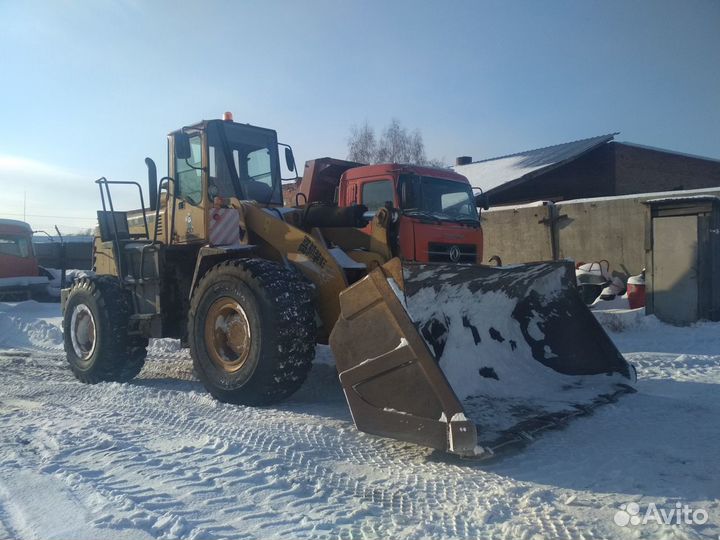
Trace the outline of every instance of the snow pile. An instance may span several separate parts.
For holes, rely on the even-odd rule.
[[[720,355],[720,322],[700,321],[688,326],[676,326],[667,324],[661,321],[654,315],[644,316],[644,308],[639,309],[642,316],[638,317],[637,323],[629,331],[617,332],[611,327],[605,327],[610,331],[613,340],[623,352],[633,353],[638,351],[667,352],[674,354],[687,354],[711,356]]]
[[[31,301],[13,303],[0,303],[0,348],[17,348],[32,347],[50,349],[61,349],[63,342],[59,304],[48,304]]]
[[[615,309],[593,310],[595,317],[605,329],[615,332],[623,332],[634,328],[641,324],[645,316],[645,307],[634,309],[625,308]]]
[[[159,354],[167,354],[178,353],[182,350],[180,340],[168,338],[163,338],[159,339],[151,339],[148,348],[148,353]]]
[[[630,309],[629,299],[626,293],[622,295],[616,295],[613,299],[605,300],[598,296],[589,307],[594,311],[617,310],[626,310]]]

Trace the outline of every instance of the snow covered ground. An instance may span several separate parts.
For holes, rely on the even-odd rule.
[[[209,538],[587,538],[719,538],[720,532],[720,323],[705,323],[683,329],[667,326],[653,318],[622,314],[627,324],[612,324],[618,316],[598,315],[609,327],[625,329],[611,334],[621,350],[638,367],[638,392],[572,423],[566,430],[547,433],[523,452],[489,464],[465,461],[432,451],[359,433],[353,428],[327,348],[321,348],[307,384],[290,401],[267,409],[223,405],[211,399],[193,376],[190,358],[172,341],[155,341],[145,370],[131,384],[82,385],[73,378],[63,358],[58,304],[0,304],[0,538],[80,539]],[[706,523],[660,525],[656,523],[617,525],[614,519],[630,518],[619,505],[639,503],[640,518],[651,503],[666,513],[684,505],[707,512]]]

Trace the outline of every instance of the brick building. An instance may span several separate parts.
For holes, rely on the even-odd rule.
[[[468,178],[473,186],[481,187],[489,196],[491,204],[500,205],[542,200],[554,201],[664,191],[696,189],[720,186],[720,160],[691,155],[614,140],[615,133],[475,162],[467,156],[459,158],[453,169]]]

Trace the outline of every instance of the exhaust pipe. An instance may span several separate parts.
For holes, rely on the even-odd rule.
[[[158,206],[158,195],[157,172],[156,166],[154,162],[151,158],[147,157],[145,159],[145,163],[148,169],[148,179],[149,199],[151,211],[155,211]]]

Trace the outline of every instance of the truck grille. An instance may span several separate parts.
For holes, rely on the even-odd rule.
[[[432,262],[446,262],[469,263],[475,263],[477,255],[476,252],[476,246],[472,244],[456,244],[434,243],[429,243],[428,249],[429,261]],[[457,248],[459,252],[459,257],[454,261],[452,260],[451,255],[453,248]]]

